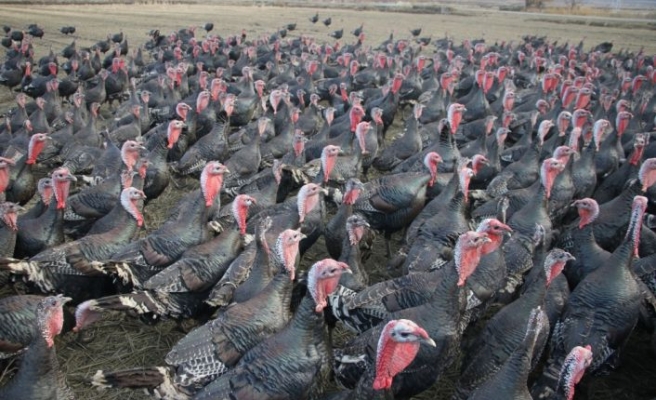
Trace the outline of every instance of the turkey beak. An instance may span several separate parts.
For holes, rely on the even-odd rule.
[[[58,295],[58,298],[60,302],[61,305],[63,305],[73,300],[72,299],[71,297],[59,297]]]
[[[306,239],[307,237],[308,236],[302,233],[300,233],[301,239],[302,240]]]
[[[72,182],[77,182],[77,178],[74,175],[70,174],[68,175],[67,175],[66,179],[70,180]]]
[[[566,257],[568,261],[575,261],[576,259],[573,255],[569,254],[568,253]]]
[[[421,337],[420,342],[433,347],[436,347],[436,344],[432,338],[428,337],[429,338],[422,338]]]

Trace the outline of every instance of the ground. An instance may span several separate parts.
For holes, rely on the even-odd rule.
[[[586,50],[603,41],[613,41],[615,49],[626,48],[636,52],[643,45],[647,54],[656,54],[654,23],[636,18],[618,20],[537,14],[499,12],[493,9],[445,8],[446,14],[380,12],[376,11],[249,6],[227,6],[184,4],[46,6],[34,5],[0,5],[0,24],[23,29],[32,22],[44,27],[46,33],[43,39],[34,39],[38,57],[46,53],[50,47],[56,52],[75,39],[79,46],[90,46],[107,35],[122,30],[133,48],[146,41],[150,29],[159,29],[163,34],[189,26],[202,26],[208,21],[214,22],[214,33],[224,36],[237,33],[244,29],[249,37],[266,34],[289,23],[297,22],[297,29],[289,35],[305,34],[314,36],[320,41],[329,40],[328,33],[344,27],[344,43],[354,39],[349,32],[363,23],[367,42],[374,46],[394,32],[395,38],[409,38],[409,29],[423,27],[422,36],[443,37],[447,35],[458,41],[467,38],[484,38],[489,42],[519,40],[525,34],[544,35],[562,42],[577,43],[585,37]],[[126,316],[110,316],[92,328],[85,340],[70,332],[57,340],[58,356],[78,399],[119,400],[145,399],[143,394],[130,391],[96,391],[85,382],[98,369],[112,370],[144,366],[162,365],[165,354],[193,323],[183,327],[171,320],[152,325]],[[623,366],[610,376],[593,380],[588,398],[606,400],[652,399],[656,394],[656,360],[649,350],[649,338],[639,327],[623,357]],[[164,195],[148,206],[146,212],[148,229],[156,227],[181,192],[171,185]],[[452,391],[456,372],[455,366],[449,374],[419,399],[447,399]],[[378,266],[386,264],[384,252],[379,250],[367,263],[373,275],[386,275]],[[13,97],[4,86],[0,91],[0,115],[13,104]],[[318,11],[322,19],[332,15],[333,23],[329,29],[319,23],[313,25],[307,19]],[[303,260],[304,267],[324,255],[319,244]],[[72,24],[78,29],[74,38],[59,33],[59,27]],[[397,121],[390,131],[392,135],[399,132],[401,125]],[[0,296],[8,295],[9,289],[4,287]],[[6,375],[4,370],[0,370],[0,381]],[[385,248],[380,238],[378,249]],[[199,27],[198,34],[203,35],[204,31]]]

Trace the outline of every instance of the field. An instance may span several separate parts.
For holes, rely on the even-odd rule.
[[[70,5],[0,5],[0,24],[24,29],[29,23],[36,23],[45,29],[44,39],[34,39],[37,58],[51,49],[56,52],[75,39],[59,33],[60,26],[73,25],[78,29],[75,36],[78,46],[88,46],[122,29],[132,49],[144,43],[150,30],[159,29],[163,34],[190,26],[201,26],[210,21],[216,24],[213,33],[225,36],[245,30],[249,38],[268,34],[288,23],[298,22],[297,30],[289,36],[301,34],[312,35],[320,41],[330,40],[328,33],[344,27],[343,43],[353,39],[349,32],[363,23],[367,42],[374,46],[394,32],[395,38],[410,38],[409,29],[423,27],[422,36],[443,37],[447,35],[457,42],[463,39],[484,38],[489,42],[502,41],[519,41],[524,34],[545,35],[560,42],[578,43],[584,37],[586,50],[603,41],[613,41],[616,50],[623,48],[637,51],[643,46],[647,55],[656,54],[656,27],[652,20],[636,18],[616,19],[501,12],[492,9],[447,7],[440,14],[396,12],[355,9],[274,7],[229,5],[225,6],[196,4]],[[141,393],[114,390],[98,392],[83,381],[99,369],[118,369],[162,364],[164,355],[194,322],[188,320],[183,326],[171,320],[152,325],[125,316],[111,316],[99,323],[81,337],[70,333],[58,339],[57,350],[62,367],[67,373],[78,399],[119,400],[145,399]],[[656,395],[656,358],[648,351],[649,337],[642,330],[633,339],[623,358],[623,367],[608,378],[595,379],[588,398],[606,400],[653,399]],[[146,209],[149,229],[157,226],[178,194],[170,185],[168,191]],[[452,389],[453,380],[447,376],[420,399],[447,399]],[[4,86],[0,91],[0,115],[13,105],[13,96]],[[307,19],[318,11],[322,19],[332,15],[333,23],[328,29],[320,23],[313,25]],[[385,264],[384,256],[378,253],[367,262],[371,268]],[[314,251],[302,263],[306,266],[324,254]],[[399,131],[400,124],[396,123],[392,129],[392,135]],[[7,372],[0,370],[0,381]],[[198,34],[203,35],[204,31],[199,27]],[[7,295],[6,287],[1,295]]]

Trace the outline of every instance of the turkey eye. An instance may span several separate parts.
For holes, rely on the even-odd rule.
[[[409,336],[410,335],[406,332],[402,332],[401,334],[402,335],[400,336],[405,338]]]

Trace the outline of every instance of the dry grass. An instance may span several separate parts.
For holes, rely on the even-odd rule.
[[[627,9],[623,10],[615,10],[604,8],[598,8],[587,6],[578,6],[573,8],[567,7],[546,7],[540,10],[541,13],[556,15],[571,15],[591,17],[616,18],[635,18],[640,19],[653,20],[656,16],[653,10],[631,10]]]
[[[34,22],[45,28],[46,34],[43,40],[35,40],[37,56],[44,54],[51,46],[56,52],[74,39],[58,33],[59,27],[74,24],[77,28],[76,39],[79,46],[89,46],[120,29],[126,34],[131,46],[135,47],[147,39],[147,32],[156,28],[164,33],[192,25],[198,26],[210,21],[215,23],[215,33],[225,36],[246,29],[249,38],[269,33],[287,23],[298,22],[298,30],[289,34],[310,34],[323,41],[328,39],[327,33],[345,27],[344,43],[353,40],[347,32],[364,23],[368,43],[375,45],[387,37],[392,29],[396,38],[409,38],[409,28],[423,27],[422,36],[444,37],[445,33],[457,41],[467,38],[482,37],[489,41],[518,40],[525,34],[545,35],[560,41],[578,42],[585,35],[588,48],[602,41],[613,40],[617,47],[635,50],[644,45],[647,54],[656,53],[656,43],[648,26],[644,23],[629,27],[607,27],[578,24],[560,24],[552,17],[540,16],[540,21],[531,15],[495,12],[491,10],[463,10],[454,5],[450,15],[438,15],[380,12],[372,10],[355,10],[245,6],[222,6],[203,4],[117,4],[64,6],[0,5],[0,24],[23,28]],[[109,315],[94,327],[82,338],[70,332],[57,340],[57,350],[60,361],[78,398],[104,400],[130,400],[147,398],[139,392],[110,390],[98,392],[85,382],[98,369],[113,370],[162,364],[165,354],[184,333],[175,321],[165,321],[152,325],[124,315]],[[649,338],[641,331],[630,343],[625,355],[625,365],[609,378],[595,380],[589,399],[649,399],[656,396],[653,380],[656,375],[656,359],[647,350]],[[146,207],[146,224],[149,231],[159,226],[183,192],[194,185],[190,182],[176,182],[186,188],[170,186],[162,196]],[[442,380],[418,399],[448,399],[457,376],[457,366],[453,366]],[[389,277],[383,266],[386,262],[383,239],[379,237],[376,243],[378,250],[366,263],[373,281]],[[304,257],[301,268],[305,269],[313,262],[326,255],[321,239]],[[318,11],[322,17],[333,16],[333,25],[327,29],[322,24],[313,25],[306,19]],[[0,89],[0,113],[4,112],[14,97],[6,89]],[[348,334],[339,330],[335,335],[337,342],[348,340]],[[390,136],[400,131],[402,125],[399,120],[391,129]],[[0,296],[10,295],[10,288],[0,288]],[[0,369],[0,381],[7,378]]]

